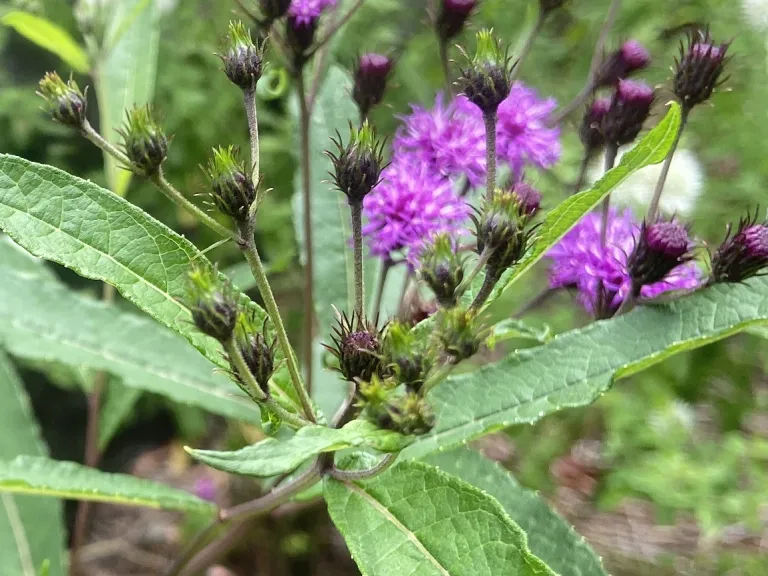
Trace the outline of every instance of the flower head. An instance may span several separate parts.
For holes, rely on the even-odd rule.
[[[491,30],[482,30],[476,35],[477,43],[475,55],[471,58],[465,53],[468,62],[466,68],[462,68],[458,83],[467,99],[485,114],[495,114],[499,106],[507,97],[510,93],[510,71],[509,58],[500,41],[496,39]]]
[[[625,78],[634,72],[647,67],[650,63],[650,56],[647,50],[640,42],[633,40],[628,40],[616,51],[607,56],[598,70],[596,76],[595,82],[597,87],[605,87],[613,85],[618,81]]]
[[[420,275],[433,291],[440,305],[449,308],[457,305],[456,291],[464,277],[463,261],[457,250],[456,242],[447,233],[439,233],[426,242],[418,257]]]
[[[350,126],[350,138],[348,144],[343,146],[340,135],[333,141],[337,148],[336,152],[326,152],[332,162],[334,169],[332,176],[336,187],[347,196],[349,205],[359,205],[367,194],[378,184],[384,162],[382,154],[383,144],[377,141],[374,129],[365,121],[362,127],[358,131]]]
[[[742,218],[735,234],[731,236],[730,225],[726,238],[712,258],[712,280],[716,282],[740,282],[746,279],[759,274],[764,268],[768,267],[768,223],[758,223],[756,215],[752,217]]]
[[[123,137],[125,153],[131,161],[135,165],[147,175],[155,174],[167,156],[168,148],[168,140],[162,128],[156,120],[150,106],[132,108],[126,115],[126,121],[124,127],[118,131]]]
[[[396,157],[390,166],[382,172],[382,180],[372,192],[365,197],[363,205],[367,223],[363,229],[363,234],[368,237],[372,253],[387,259],[395,252],[417,248],[422,242],[433,234],[441,231],[455,233],[460,230],[469,213],[469,207],[454,191],[451,183],[431,173],[427,166],[413,162],[409,157]]]
[[[300,68],[304,64],[307,52],[313,44],[320,16],[328,8],[336,5],[336,0],[293,0],[287,14],[286,38],[293,55],[295,67]]]
[[[87,100],[85,95],[71,78],[66,84],[56,72],[48,72],[39,83],[39,89],[37,94],[45,100],[45,107],[55,120],[63,124],[76,127],[81,127],[86,119]]]
[[[684,108],[688,109],[709,99],[714,89],[723,82],[721,75],[728,60],[726,54],[729,47],[729,43],[714,44],[708,30],[694,32],[689,35],[687,47],[681,43],[679,59],[676,59],[676,68],[673,89],[676,95],[681,101]]]
[[[553,261],[550,270],[550,284],[553,288],[572,287],[578,289],[580,302],[590,312],[597,311],[602,293],[607,310],[615,312],[630,292],[633,285],[627,267],[627,258],[633,251],[641,229],[628,210],[621,214],[612,209],[609,215],[605,247],[601,243],[601,215],[595,212],[586,215],[547,255]],[[640,295],[646,298],[652,298],[668,290],[693,289],[701,283],[698,268],[691,262],[677,266],[660,281],[642,287]]]
[[[194,264],[188,272],[186,303],[192,313],[192,319],[198,329],[204,333],[222,342],[227,341],[232,335],[235,329],[238,315],[238,305],[231,286],[227,281],[222,281],[214,268],[200,264]]]
[[[630,143],[637,137],[649,115],[655,97],[653,89],[645,83],[631,80],[620,80],[612,98],[610,108],[603,118],[601,129],[607,143],[619,146]]]
[[[601,126],[603,119],[610,109],[611,103],[610,99],[606,98],[599,98],[592,102],[587,108],[586,112],[583,117],[579,132],[579,136],[581,141],[588,153],[592,154],[604,144],[604,138],[601,130]]]
[[[627,261],[627,269],[632,281],[633,290],[637,296],[643,286],[661,281],[677,266],[690,260],[689,251],[690,241],[686,227],[677,220],[655,222],[650,224],[643,222],[633,250]]]
[[[338,359],[339,365],[338,370],[346,380],[352,382],[358,380],[367,382],[375,375],[379,374],[382,368],[382,332],[372,325],[365,322],[353,312],[351,318],[342,313],[338,315],[337,324],[333,329],[334,333],[332,337],[333,345],[323,345]]]
[[[244,90],[252,90],[261,76],[263,68],[263,50],[252,42],[250,34],[241,21],[230,22],[228,43],[226,52],[222,57],[225,72],[230,81]]]
[[[436,18],[435,25],[439,38],[444,42],[449,40],[460,34],[464,27],[467,20],[478,3],[478,0],[441,0],[439,11]]]
[[[291,20],[292,25],[307,26],[314,25],[326,9],[336,5],[337,0],[292,0],[288,11],[288,15]]]
[[[359,59],[354,73],[355,81],[353,92],[353,97],[361,112],[361,116],[365,118],[372,107],[378,105],[383,99],[388,79],[392,69],[393,63],[392,59],[382,54],[368,53],[362,55]]]
[[[203,169],[211,181],[212,191],[210,196],[215,206],[223,213],[239,222],[243,222],[247,220],[250,208],[256,197],[256,188],[248,175],[235,147],[234,146],[214,148],[212,157],[207,168]]]

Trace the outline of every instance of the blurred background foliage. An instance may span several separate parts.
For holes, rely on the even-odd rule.
[[[744,335],[675,357],[618,385],[591,407],[551,416],[534,426],[515,429],[482,445],[487,451],[515,470],[521,482],[544,492],[593,541],[617,574],[652,573],[661,565],[672,573],[767,574],[768,560],[760,553],[768,534],[768,350],[762,338]],[[716,39],[734,39],[730,78],[709,107],[695,110],[681,144],[699,159],[703,189],[692,217],[692,230],[707,243],[719,242],[727,222],[739,219],[749,207],[768,205],[768,165],[762,143],[768,133],[766,44],[768,1],[683,0],[625,0],[608,46],[633,37],[650,48],[654,63],[643,79],[665,87],[684,28],[709,23]],[[174,135],[166,167],[167,177],[189,196],[205,192],[206,184],[201,168],[212,146],[231,143],[245,149],[248,136],[239,92],[228,83],[216,54],[235,4],[219,0],[163,1],[154,102],[169,133]],[[362,51],[380,51],[397,57],[394,78],[383,105],[372,114],[375,125],[390,137],[412,103],[430,106],[442,82],[436,41],[428,25],[425,0],[368,0],[334,42],[330,61],[349,68]],[[0,151],[56,166],[107,186],[100,152],[41,113],[34,93],[38,79],[48,70],[70,73],[57,57],[36,46],[10,28],[0,26]],[[262,208],[257,238],[293,335],[300,327],[299,267],[291,211],[297,142],[290,111],[291,84],[275,65],[260,89],[261,162],[266,186],[273,189]],[[564,103],[582,87],[609,0],[572,0],[546,22],[520,79]],[[189,443],[223,427],[200,412],[147,396],[128,402],[115,399],[116,423],[125,427],[107,456],[106,467],[119,468],[147,447],[180,438]],[[85,412],[83,395],[60,390],[77,388],[84,378],[56,366],[24,365],[23,373],[55,458],[80,458]],[[643,503],[651,526],[673,526],[674,538],[693,525],[693,545],[681,547],[657,545],[637,530],[630,550],[590,528],[589,521],[626,532],[622,518],[633,527],[627,502]],[[484,0],[472,27],[491,26],[514,46],[536,19],[534,0]],[[169,203],[150,186],[134,178],[128,191],[129,199],[205,248],[217,239]],[[527,175],[542,191],[548,207],[563,199],[577,172],[581,152],[572,122],[563,126],[564,159],[549,173]],[[556,333],[589,321],[571,295],[560,294],[529,314],[533,325],[549,324]],[[56,0],[13,0],[0,10],[20,9],[44,16],[80,39],[71,2]],[[493,308],[497,319],[506,318],[547,284],[544,270]],[[217,247],[211,255],[224,269],[238,261],[235,247]],[[99,287],[57,268],[65,282],[98,295]],[[243,442],[249,431],[229,430],[231,443]],[[671,95],[662,88],[656,119]],[[74,74],[81,87],[90,79]],[[99,117],[91,97],[93,118]],[[514,341],[504,346],[531,345]]]

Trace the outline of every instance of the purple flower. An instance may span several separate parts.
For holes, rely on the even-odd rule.
[[[528,87],[520,82],[515,82],[508,97],[498,108],[497,133],[497,153],[499,160],[508,164],[516,175],[520,175],[524,166],[530,164],[542,169],[551,167],[560,159],[561,147],[559,140],[560,130],[556,127],[549,128],[546,123],[548,118],[557,105],[555,99],[551,98],[541,100],[534,89]]]
[[[217,488],[212,478],[208,476],[202,476],[196,480],[193,493],[203,500],[211,501],[215,501],[217,494]]]
[[[288,13],[292,21],[301,26],[308,26],[314,23],[321,15],[324,10],[328,8],[336,5],[336,0],[292,0]]]
[[[626,211],[620,216],[613,209],[610,213],[605,248],[600,243],[601,215],[594,212],[586,215],[547,255],[552,261],[550,272],[550,284],[553,288],[564,287],[576,287],[579,292],[579,300],[589,312],[595,312],[601,287],[605,295],[610,299],[609,308],[615,312],[631,290],[632,282],[627,269],[628,255],[632,253],[641,228],[633,218],[630,211]],[[661,281],[643,287],[641,293],[643,298],[652,298],[668,290],[692,289],[700,285],[700,274],[694,263],[687,263],[676,267]]]
[[[469,206],[456,194],[450,181],[433,174],[425,164],[413,162],[411,157],[395,157],[392,163],[382,174],[382,181],[363,201],[364,211],[367,221],[362,233],[367,237],[372,254],[388,259],[396,252],[403,250],[407,252],[419,246],[433,234],[439,232],[458,233],[469,214]]]
[[[397,132],[394,143],[395,154],[412,156],[416,163],[424,165],[434,175],[452,180],[462,176],[466,177],[473,187],[480,185],[484,181],[486,169],[484,128],[481,114],[478,109],[464,98],[458,98],[446,107],[442,94],[438,94],[434,107],[431,111],[416,105],[412,107],[413,113],[403,118],[404,123]]]

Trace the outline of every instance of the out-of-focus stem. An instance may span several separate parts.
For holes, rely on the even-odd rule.
[[[489,269],[487,269],[483,283],[480,290],[471,305],[469,310],[477,311],[481,308],[491,294],[493,289],[501,276],[501,272]]]
[[[664,187],[665,182],[668,175],[673,157],[677,148],[684,128],[685,128],[690,110],[688,107],[683,107],[681,114],[681,122],[674,141],[665,159],[659,179],[655,187],[654,194],[650,203],[646,219],[650,223],[655,221],[658,215],[658,209],[660,200]]]
[[[258,124],[256,100],[256,92],[255,87],[244,91],[244,103],[246,111],[250,138],[251,156],[251,165],[252,171],[251,176],[253,184],[258,186],[260,173],[260,150]]]
[[[439,42],[439,48],[441,65],[444,78],[444,82],[446,94],[446,98],[451,99],[453,94],[452,84],[450,74],[450,68],[448,54],[448,45],[447,41],[441,39]]]
[[[516,60],[515,67],[512,72],[510,80],[512,82],[518,77],[519,77],[522,65],[532,50],[533,45],[543,26],[547,14],[542,10],[540,10],[535,23],[525,40],[525,42]]]
[[[455,291],[454,295],[458,298],[470,287],[473,280],[486,265],[493,252],[490,248],[486,247],[481,254],[475,266],[468,275],[466,275]]]
[[[373,318],[374,323],[378,317],[380,312],[384,289],[385,287],[387,278],[390,270],[393,266],[393,262],[389,259],[385,259],[382,263],[379,274],[375,298],[371,317]]]
[[[606,242],[610,205],[610,194],[603,201],[602,205],[601,228],[600,232],[601,246],[605,247]],[[617,154],[618,149],[615,144],[607,144],[605,152],[605,171],[606,173],[613,168]]]

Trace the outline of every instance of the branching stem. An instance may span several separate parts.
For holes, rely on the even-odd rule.
[[[369,469],[363,470],[342,470],[334,467],[329,470],[329,475],[336,480],[343,482],[356,481],[362,480],[373,477],[380,474],[393,465],[395,462],[399,453],[387,453],[377,464]]]

